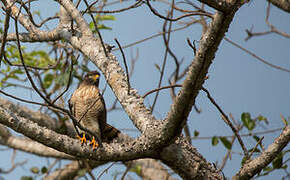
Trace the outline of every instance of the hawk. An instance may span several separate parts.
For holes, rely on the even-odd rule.
[[[90,143],[93,147],[94,150],[97,147],[102,144],[102,141],[109,141],[118,136],[120,131],[106,123],[107,114],[106,109],[105,102],[102,96],[98,87],[99,83],[100,75],[97,71],[92,71],[87,73],[77,89],[73,93],[69,101],[69,106],[72,114],[80,124],[82,126],[89,130],[97,135],[97,137],[92,137],[88,135],[84,132],[80,130],[82,137],[79,137],[82,143],[82,144],[86,142],[88,137],[90,139]]]

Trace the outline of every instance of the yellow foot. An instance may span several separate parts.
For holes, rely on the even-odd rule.
[[[79,140],[80,139],[82,144],[87,142],[86,141],[85,133],[83,133],[83,137],[77,136]]]
[[[90,143],[90,145],[94,146],[93,147],[93,150],[99,146],[99,145],[96,141],[94,136]]]

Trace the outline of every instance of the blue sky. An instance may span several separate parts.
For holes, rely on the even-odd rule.
[[[283,127],[280,114],[289,117],[290,97],[290,74],[270,67],[258,61],[244,52],[223,40],[208,73],[209,78],[204,85],[226,113],[232,113],[236,120],[240,120],[241,113],[250,112],[253,117],[260,115],[266,116],[270,124],[262,128],[258,128],[254,131],[261,131],[269,129]],[[230,39],[246,48],[271,63],[290,69],[289,39],[274,34],[258,37],[245,41],[246,35],[245,29],[249,29],[253,26],[253,31],[267,31],[268,29],[265,23],[265,18],[267,5],[266,1],[254,1],[243,6],[236,15],[226,35]],[[162,31],[162,21],[151,13],[148,7],[144,6],[124,13],[116,14],[116,21],[105,22],[107,26],[112,27],[112,31],[102,31],[103,38],[106,43],[113,44],[116,37],[123,46]],[[139,56],[131,82],[132,87],[137,89],[141,96],[158,85],[159,73],[154,64],[161,66],[165,50],[161,36],[137,45],[124,50],[130,65],[130,53],[136,54],[136,49],[139,49]],[[223,122],[217,110],[209,101],[204,93],[200,91],[195,104],[203,111],[199,115],[193,110],[188,119],[191,130],[191,134],[195,130],[199,131],[201,136],[211,136],[232,135],[230,128]],[[201,33],[201,25],[194,25],[185,30],[172,33],[170,46],[176,54],[179,59],[184,59],[181,69],[185,67],[193,60],[193,54],[186,42],[186,38],[199,41]],[[213,147],[210,140],[193,140],[193,144],[209,162],[220,162],[224,156],[226,151],[221,143],[217,146]],[[18,152],[16,160],[30,159],[24,168],[19,167],[9,175],[0,175],[6,179],[18,179],[23,175],[29,175],[28,169],[33,166],[39,166],[47,163],[46,158],[39,158]],[[279,10],[272,5],[270,20],[278,29],[290,33],[289,14]],[[108,114],[108,122],[120,129],[134,128],[127,115],[122,111],[114,111]],[[171,103],[171,99],[168,90],[162,90],[154,114],[159,119],[163,119],[167,114]],[[231,177],[239,169],[241,157],[238,153],[242,152],[238,143],[233,146],[234,154],[226,166],[224,172],[227,177]],[[40,5],[35,1],[35,10],[39,9],[43,17],[55,14],[59,10],[54,1],[42,1]],[[9,151],[0,151],[0,157],[5,160],[0,160],[0,168],[7,169],[10,165],[11,150]],[[263,142],[266,147],[280,134],[279,132],[265,135]],[[111,105],[114,100],[113,92],[108,88],[105,93],[107,108]],[[174,62],[170,57],[166,66],[165,77],[171,74],[174,69]],[[125,170],[124,166],[116,166],[102,177],[109,180],[113,172]],[[272,179],[276,177],[280,177],[283,172],[280,170],[262,179]],[[165,15],[166,11],[160,4],[153,1],[152,5]],[[248,148],[253,147],[256,142],[250,138],[244,139]],[[152,104],[154,95],[150,95],[145,99],[145,104]],[[10,88],[9,91],[23,97],[23,93],[17,89]],[[117,5],[108,7],[116,10],[129,4],[125,1],[121,6]],[[138,136],[136,131],[122,131],[133,136]],[[98,175],[105,167],[96,168],[94,173]],[[114,52],[122,65],[122,60],[119,52]],[[28,95],[35,100],[40,99],[34,94]],[[69,98],[74,86],[65,96]],[[102,78],[100,87],[104,87],[105,82]],[[167,85],[167,77],[162,85]],[[174,28],[181,27],[175,23]],[[36,48],[35,44],[28,47]],[[244,129],[240,134],[247,133]],[[96,68],[92,64],[90,68]],[[5,18],[1,14],[1,19]]]

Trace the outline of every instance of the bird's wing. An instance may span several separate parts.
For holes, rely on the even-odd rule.
[[[74,110],[73,103],[71,101],[71,99],[69,99],[68,102],[70,112],[74,117],[74,111],[73,108]]]
[[[75,109],[74,104],[71,100],[71,97],[68,101],[69,109],[71,114],[75,119]],[[75,121],[77,119],[74,120],[72,119],[73,124],[77,134],[80,136],[80,133],[78,127],[77,129],[77,125]]]

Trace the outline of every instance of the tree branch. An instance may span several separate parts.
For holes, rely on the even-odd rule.
[[[18,16],[18,20],[22,25],[29,33],[19,33],[19,40],[23,42],[44,42],[51,41],[60,40],[60,37],[59,32],[61,28],[61,26],[58,26],[54,29],[50,31],[43,31],[39,29],[31,22],[29,18],[21,13],[19,8],[10,0],[7,0],[7,7],[11,7],[11,13],[14,17]],[[14,33],[9,33],[6,40],[9,41],[16,41],[16,34]],[[3,37],[1,34],[0,38],[2,39]]]
[[[47,157],[51,157],[65,159],[75,159],[75,157],[66,154],[55,150],[49,147],[43,145],[37,142],[24,138],[16,137],[11,135],[6,127],[0,124],[0,143],[6,146],[23,151],[37,155]],[[0,98],[0,107],[7,109],[18,116],[21,117],[32,120],[34,122],[42,126],[52,130],[58,131],[61,125],[56,121],[45,114],[38,111],[33,111],[23,106],[17,105],[7,100]],[[156,173],[154,176],[157,179],[172,179],[171,177],[161,164],[157,160],[149,159],[139,159],[137,160],[125,162],[125,166],[127,163],[131,163],[132,167],[138,166],[142,166],[141,172],[141,176],[145,178],[145,179],[153,176],[152,171]],[[70,165],[58,170],[46,177],[46,179],[53,179],[58,176],[61,179],[66,179],[69,177],[76,176],[79,169],[81,169],[81,164],[74,160]],[[66,125],[68,129],[66,131],[70,137],[76,137],[73,127],[71,123],[67,123]],[[116,141],[121,142],[127,142],[133,139],[121,133]],[[89,161],[91,168],[94,168],[105,163],[104,161]]]
[[[162,162],[169,166],[171,168],[184,179],[205,180],[205,179],[210,180],[219,180],[223,179],[223,178],[219,171],[212,164],[207,162],[197,150],[197,149],[188,143],[187,139],[183,138],[178,138],[174,143],[163,149],[160,153],[161,158]]]
[[[155,151],[151,150],[144,151],[143,144],[145,140],[141,138],[122,144],[117,143],[105,144],[103,148],[99,148],[96,152],[88,145],[81,146],[79,140],[70,138],[68,136],[59,134],[53,131],[46,128],[42,127],[31,121],[22,117],[19,117],[0,106],[0,123],[5,125],[11,128],[17,132],[21,133],[28,137],[56,150],[81,158],[88,158],[92,160],[112,161],[127,160],[131,160],[148,157],[157,157],[157,153]]]
[[[226,13],[232,11],[231,7],[232,7],[234,1],[222,0],[198,0],[198,1],[207,5],[219,11]]]
[[[243,165],[243,166],[239,171],[232,179],[235,180],[244,180],[252,178],[255,175],[259,172],[270,163],[271,163],[278,154],[286,147],[290,140],[290,126],[286,126],[278,138],[276,138],[274,142],[270,145],[268,147],[260,156],[250,161]]]
[[[2,135],[0,135],[0,144],[7,146],[11,148],[19,150],[36,155],[44,157],[49,157],[65,159],[75,159],[75,157],[69,155],[43,145],[37,142],[29,140],[29,139],[12,136],[12,135],[5,138],[4,139]]]
[[[285,11],[289,13],[290,13],[290,1],[288,0],[268,0],[268,1],[280,9]]]
[[[239,5],[237,4],[235,8],[230,15],[225,15],[221,12],[217,12],[214,17],[209,27],[206,32],[203,36],[200,42],[199,48],[191,65],[190,66],[185,79],[182,87],[178,95],[171,106],[170,111],[167,116],[165,120],[165,124],[162,128],[160,137],[162,137],[162,143],[167,143],[175,139],[180,133],[195,102],[195,99],[204,82],[206,75],[214,57],[218,47],[222,39],[227,31],[236,11],[238,10]]]

